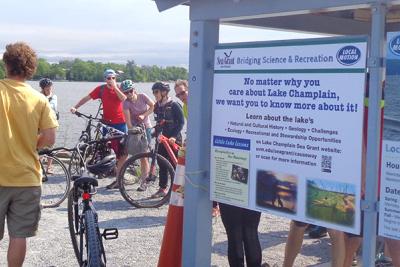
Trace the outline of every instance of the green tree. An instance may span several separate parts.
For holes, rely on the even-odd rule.
[[[4,79],[5,77],[5,68],[4,63],[1,59],[0,62],[0,79]]]

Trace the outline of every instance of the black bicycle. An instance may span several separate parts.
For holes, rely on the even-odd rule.
[[[96,116],[88,115],[81,113],[77,111],[74,114],[79,117],[87,119],[86,126],[82,132],[79,138],[79,142],[84,143],[95,140],[99,140],[102,136],[102,125],[101,120],[99,117],[99,112],[101,109],[101,104]],[[83,162],[92,155],[93,151],[91,149],[87,149],[84,151],[77,151],[72,152],[68,166],[68,170],[71,175],[80,175],[83,166]]]
[[[102,240],[103,237],[106,240],[118,238],[118,230],[115,228],[104,229],[101,234],[98,223],[98,216],[94,206],[92,197],[97,193],[96,189],[98,182],[92,175],[100,175],[105,172],[108,172],[115,167],[116,163],[115,155],[111,153],[110,142],[114,140],[124,139],[125,135],[116,135],[106,138],[85,142],[78,143],[76,147],[72,149],[64,149],[71,152],[76,152],[81,159],[83,165],[79,175],[72,176],[73,186],[68,196],[68,222],[70,235],[75,255],[80,266],[89,266],[91,267],[106,266],[106,256]],[[89,159],[84,160],[83,157],[88,149],[93,151]]]

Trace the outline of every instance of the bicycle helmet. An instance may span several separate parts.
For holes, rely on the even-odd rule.
[[[47,78],[42,78],[39,82],[39,86],[43,89],[47,87],[52,85],[53,83],[51,79]]]
[[[152,91],[158,90],[162,91],[166,91],[168,92],[170,91],[170,87],[168,83],[162,82],[158,82],[154,83],[152,87]]]
[[[134,89],[135,85],[134,85],[133,81],[128,79],[129,80],[123,80],[125,81],[121,82],[121,88],[123,92],[124,92]]]
[[[111,69],[106,69],[104,72],[103,76],[105,77],[103,78],[107,78],[109,76],[115,76],[117,75],[115,71]]]
[[[98,175],[108,173],[113,169],[115,168],[116,164],[116,159],[115,155],[108,155],[101,159],[97,161],[96,161],[92,164],[87,163],[87,170],[91,173],[95,175]]]

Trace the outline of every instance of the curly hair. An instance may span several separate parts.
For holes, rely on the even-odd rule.
[[[37,57],[35,52],[30,46],[23,42],[18,42],[13,44],[9,44],[6,46],[6,50],[3,55],[3,60],[6,66],[8,76],[18,76],[23,78],[28,79],[32,77],[36,71],[37,65]]]

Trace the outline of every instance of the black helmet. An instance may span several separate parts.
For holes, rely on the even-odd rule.
[[[170,91],[170,87],[168,83],[162,82],[158,82],[154,83],[152,87],[152,91],[158,90],[162,91],[166,91],[168,92]]]
[[[99,160],[94,162],[93,164],[87,164],[87,170],[91,173],[95,175],[98,175],[108,173],[113,169],[115,168],[116,164],[116,159],[115,155],[109,155]]]
[[[51,79],[47,78],[42,78],[39,82],[40,87],[43,89],[47,87],[52,85],[53,83]]]

